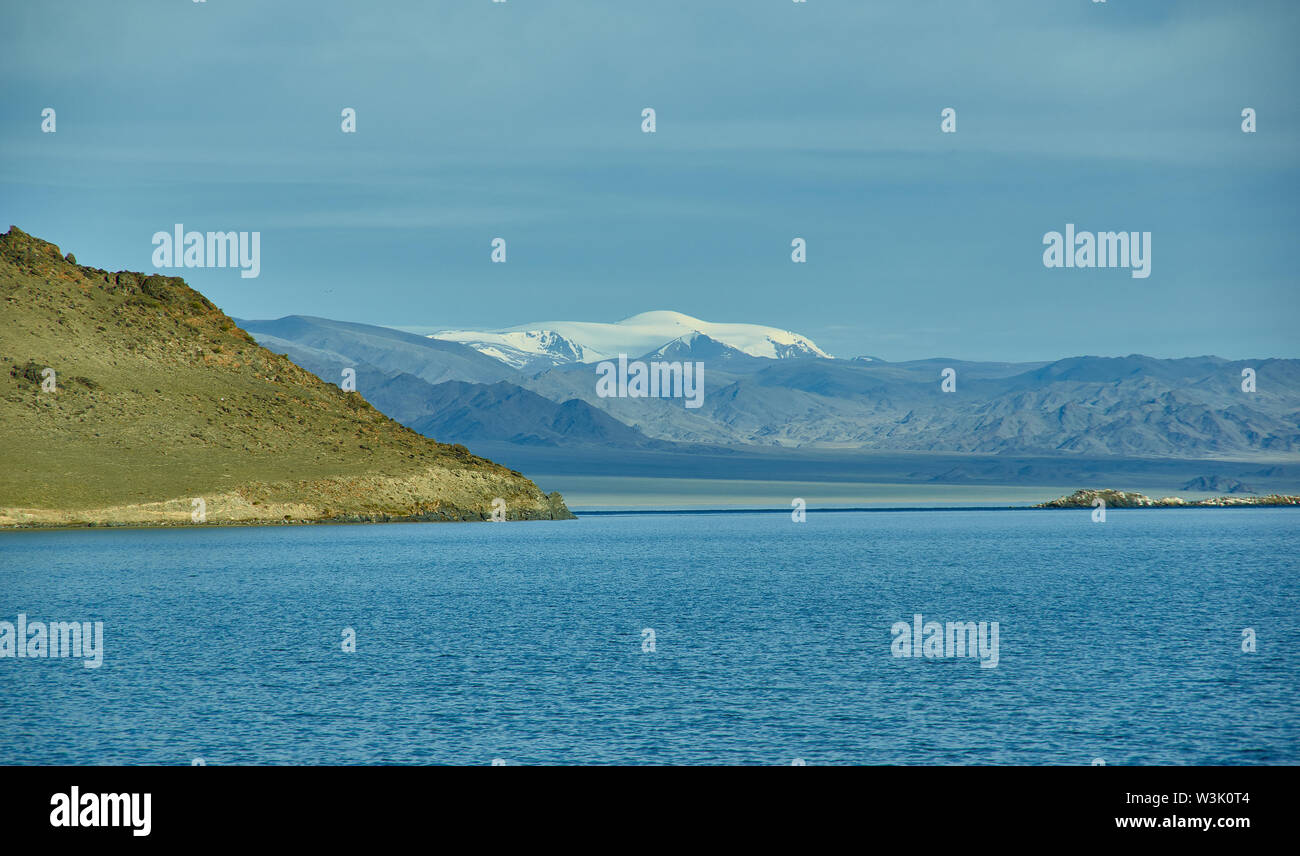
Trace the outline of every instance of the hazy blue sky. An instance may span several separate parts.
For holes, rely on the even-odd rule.
[[[410,328],[493,327],[550,319],[613,321],[646,310],[673,309],[716,321],[758,322],[797,330],[839,356],[1049,359],[1078,354],[1299,356],[1296,239],[1300,160],[1300,2],[1130,0],[898,0],[694,0],[636,3],[611,0],[422,0],[418,2],[43,2],[7,5],[0,41],[0,221],[54,241],[84,263],[112,269],[150,270],[153,233],[181,221],[191,230],[260,230],[261,278],[226,269],[176,271],[232,315],[255,318],[308,314]],[[1042,235],[1073,221],[1080,229],[1152,231],[1152,276],[1133,280],[1125,270],[1049,270],[1042,265]],[[491,238],[508,240],[508,264],[489,263]],[[958,110],[958,133],[940,134],[941,108]],[[792,237],[808,239],[808,264],[790,262]],[[341,133],[341,108],[358,110],[358,133]],[[1257,109],[1258,133],[1241,133],[1241,108]],[[641,109],[657,109],[658,133],[641,133]],[[42,108],[57,109],[57,134],[40,132]]]

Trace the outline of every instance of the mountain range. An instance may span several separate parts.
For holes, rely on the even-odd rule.
[[[421,431],[451,442],[497,441],[550,446],[681,449],[693,444],[730,448],[782,448],[1147,458],[1286,458],[1300,453],[1300,361],[1291,359],[1230,360],[1209,356],[1165,360],[1136,354],[1122,357],[1084,356],[1032,363],[930,359],[894,363],[878,358],[834,359],[802,335],[760,325],[711,323],[673,312],[648,312],[614,324],[554,322],[494,333],[442,332],[431,338],[372,326],[297,316],[271,321],[239,321],[262,343],[337,384],[343,368],[356,369],[358,388],[386,414]],[[704,364],[704,406],[686,409],[680,399],[599,397],[596,393],[594,363],[622,353],[645,360],[696,361]],[[1255,391],[1243,390],[1243,369],[1255,372]],[[944,391],[943,380],[950,369],[953,391]]]

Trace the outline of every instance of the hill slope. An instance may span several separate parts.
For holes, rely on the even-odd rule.
[[[53,245],[13,228],[0,238],[0,432],[5,440],[0,456],[0,525],[189,522],[200,498],[209,522],[356,519],[481,519],[490,513],[493,498],[504,498],[511,519],[570,518],[558,494],[546,495],[523,476],[456,447],[436,443],[391,421],[355,393],[344,393],[286,359],[261,347],[222,312],[178,278],[82,267]],[[47,368],[54,370],[54,391],[42,388]]]

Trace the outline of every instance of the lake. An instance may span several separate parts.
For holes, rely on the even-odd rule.
[[[0,764],[264,764],[792,764],[1109,764],[1300,764],[1300,509],[1109,510],[1106,523],[1092,523],[1090,511],[821,512],[810,508],[805,524],[784,513],[601,515],[565,522],[0,532],[0,621],[103,621],[102,666],[70,658],[0,658]],[[997,663],[971,656],[893,656],[917,613],[927,622],[998,622]],[[345,627],[355,632],[355,651],[344,651]],[[1242,651],[1247,628],[1257,650]]]

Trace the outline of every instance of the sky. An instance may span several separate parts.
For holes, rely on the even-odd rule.
[[[250,319],[303,314],[419,330],[498,328],[546,320],[611,321],[662,308],[714,321],[767,324],[805,334],[835,356],[871,355],[886,359],[1050,360],[1077,355],[1300,357],[1300,282],[1295,261],[1300,175],[1300,2],[1195,0],[907,0],[700,0],[636,3],[607,0],[429,0],[385,3],[134,0],[97,4],[49,0],[7,7],[0,47],[0,230],[12,223],[101,269],[152,270],[155,231],[260,231],[261,274],[253,280],[230,268],[171,269],[233,316]],[[1151,232],[1151,276],[1134,279],[1126,269],[1045,268],[1043,236],[1070,223],[1079,230]],[[791,262],[791,240],[807,240],[807,263]],[[490,261],[495,237],[506,239],[507,263]],[[356,109],[356,133],[341,131],[343,107]],[[956,133],[941,132],[941,110],[956,110]],[[1241,111],[1255,109],[1257,132],[1243,134]],[[656,133],[642,133],[644,107],[656,110]],[[56,132],[41,131],[44,108],[56,109]]]

